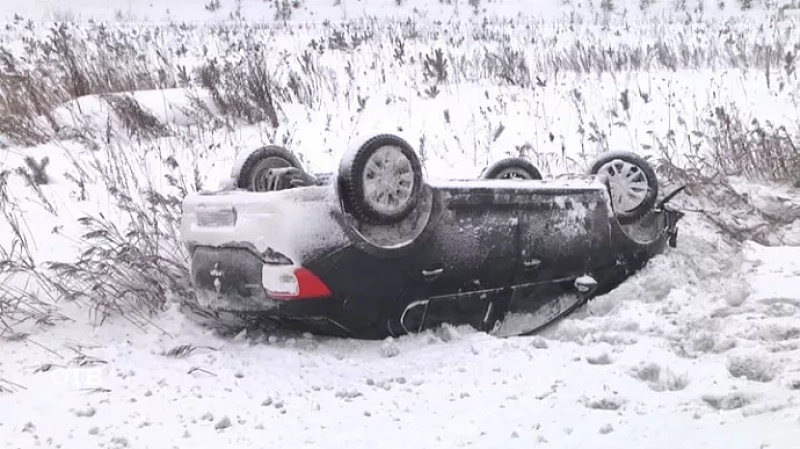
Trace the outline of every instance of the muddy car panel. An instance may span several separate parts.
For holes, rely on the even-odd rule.
[[[278,192],[198,196],[187,198],[182,226],[192,255],[192,273],[201,303],[220,310],[251,311],[303,323],[313,330],[366,338],[375,338],[423,330],[443,323],[468,324],[487,330],[496,329],[508,313],[535,313],[552,304],[572,309],[593,295],[612,289],[664,248],[675,230],[676,215],[669,211],[655,211],[635,225],[621,226],[612,216],[605,186],[592,178],[566,182],[465,181],[429,183],[430,206],[419,233],[410,243],[382,249],[368,243],[352,227],[327,187],[310,187]],[[266,265],[301,266],[309,270],[331,290],[328,297],[285,301],[270,297],[261,283],[261,269]],[[204,208],[237,209],[237,222],[229,226],[201,226],[196,215]],[[577,279],[587,276],[597,280],[597,286],[589,291],[577,287]],[[542,316],[561,316],[569,311],[555,308]],[[565,296],[576,298],[572,301],[555,301]]]

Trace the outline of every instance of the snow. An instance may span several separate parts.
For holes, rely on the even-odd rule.
[[[143,108],[153,115],[162,123],[169,123],[179,126],[186,126],[197,125],[201,123],[199,118],[188,113],[186,108],[194,98],[212,111],[216,109],[206,91],[182,88],[169,89],[136,91],[128,93],[107,94],[103,96],[95,95],[87,95],[68,102],[54,111],[54,117],[58,122],[68,126],[78,127],[82,126],[99,127],[107,123],[109,113],[113,111],[108,102],[108,98],[128,97],[134,100]]]
[[[252,328],[236,336],[207,328],[173,303],[145,325],[116,316],[96,324],[88,307],[64,301],[57,303],[66,320],[19,323],[14,334],[0,329],[0,438],[6,448],[202,448],[215,447],[434,448],[479,447],[792,449],[800,438],[800,246],[800,196],[796,186],[759,182],[742,177],[727,180],[741,197],[724,208],[699,196],[681,195],[671,203],[688,214],[681,222],[677,247],[653,258],[641,273],[535,336],[501,338],[503,331],[537,317],[514,316],[494,335],[453,326],[385,341],[355,341]],[[63,129],[44,144],[24,147],[0,137],[0,171],[12,170],[4,190],[28,240],[34,260],[71,262],[91,244],[81,238],[80,216],[104,216],[121,229],[136,216],[121,212],[109,187],[151,188],[168,196],[223,184],[246,154],[264,143],[287,145],[311,172],[334,172],[347,146],[378,130],[404,135],[424,160],[427,179],[433,184],[483,186],[475,178],[489,162],[520,154],[529,157],[549,181],[523,185],[593,188],[595,181],[557,177],[565,173],[583,173],[598,152],[622,147],[650,157],[691,164],[713,149],[714,108],[794,130],[798,119],[796,76],[782,65],[763,70],[758,49],[792,48],[799,35],[792,9],[778,12],[783,2],[756,2],[753,11],[742,12],[734,1],[721,11],[715,2],[657,2],[643,15],[637,1],[616,1],[614,13],[605,15],[597,2],[542,0],[533,11],[526,0],[482,0],[477,16],[467,2],[334,0],[303,0],[288,21],[302,27],[253,23],[274,21],[274,2],[222,0],[219,11],[207,11],[205,2],[124,0],[4,0],[2,14],[10,19],[0,30],[0,47],[15,58],[18,77],[39,61],[52,63],[52,20],[76,19],[72,29],[89,55],[122,55],[168,78],[181,66],[190,74],[213,58],[222,64],[249,58],[256,43],[264,47],[283,87],[290,73],[302,73],[316,94],[311,100],[282,100],[278,130],[263,124],[242,126],[228,122],[204,90],[167,81],[168,88],[127,92],[171,131],[148,140],[131,134],[103,96],[90,95],[67,101],[54,112]],[[305,222],[308,210],[331,200],[331,185],[274,194],[276,211],[294,210],[268,238],[279,246],[289,234],[306,240],[343,239],[331,221]],[[619,71],[578,70],[577,48],[639,51],[643,62]],[[486,64],[486,51],[499,52],[523,48],[532,85],[516,87],[497,77]],[[753,207],[781,220],[738,245],[704,216],[749,226],[764,218]],[[375,39],[344,49],[328,49],[323,43],[356,16]],[[14,173],[27,156],[49,158],[50,184],[32,188]],[[438,84],[424,77],[423,60],[441,47],[451,62],[448,82]],[[215,196],[198,196],[196,201],[219,205],[236,201],[257,209],[262,196],[229,192]],[[0,218],[0,249],[16,249],[8,223]],[[210,116],[189,114],[185,107],[195,97],[210,109]],[[678,67],[667,67],[656,49],[676,52]],[[406,40],[404,62],[394,56],[396,35]],[[88,131],[88,142],[68,137],[68,130]],[[312,38],[322,42],[324,51],[310,50]],[[523,186],[491,181],[487,188]],[[25,280],[0,278],[4,288]],[[313,70],[302,71],[305,50]],[[119,54],[100,51],[117,43]]]
[[[792,448],[799,436],[796,384],[800,379],[791,330],[798,313],[797,306],[763,304],[759,299],[776,295],[768,287],[792,280],[800,255],[796,248],[769,249],[748,244],[736,265],[730,263],[731,249],[707,253],[713,235],[694,235],[690,226],[681,246],[632,279],[630,283],[540,336],[500,338],[459,327],[392,340],[394,355],[388,358],[387,343],[254,333],[226,339],[201,328],[172,308],[154,323],[167,333],[145,333],[120,319],[96,328],[85,322],[78,310],[69,310],[75,321],[60,324],[56,331],[4,344],[4,379],[26,387],[4,397],[0,438],[21,447],[31,447],[39,441],[72,448],[127,441],[129,447],[262,447],[266,443],[294,447],[368,447],[390,439],[395,447],[529,447],[534,444],[568,447],[614,448],[624,444],[645,448],[681,447]],[[733,376],[736,364],[749,363],[750,370],[772,380],[762,381]],[[184,357],[169,357],[162,354],[185,343],[198,348]],[[722,281],[734,271],[753,274],[733,286]],[[726,302],[742,288],[748,291],[742,305],[728,306]],[[78,367],[76,350],[100,362]],[[64,365],[45,372],[35,372],[45,363]],[[708,254],[701,271],[693,267],[702,253]],[[731,314],[711,313],[715,308],[732,308]],[[794,288],[789,297],[800,300]]]
[[[571,178],[561,177],[549,179],[535,180],[495,179],[490,180],[468,179],[455,179],[451,180],[439,179],[432,179],[428,182],[431,186],[448,189],[466,189],[511,190],[528,190],[545,194],[572,190],[578,192],[594,191],[605,192],[605,185],[593,176],[585,176],[580,178]]]
[[[507,317],[492,334],[501,337],[506,337],[527,334],[542,328],[564,314],[580,302],[580,298],[574,295],[565,295],[543,306],[532,313],[509,313]]]
[[[280,252],[298,264],[302,264],[305,256],[321,248],[332,249],[343,246],[348,241],[343,230],[332,213],[337,204],[333,184],[270,192],[225,191],[208,194],[195,194],[187,196],[183,204],[183,213],[181,219],[181,239],[193,245],[219,246],[233,243],[252,245],[260,254],[270,249]],[[224,210],[233,208],[236,212],[236,223],[232,226],[203,226],[198,224],[197,217],[204,209]]]

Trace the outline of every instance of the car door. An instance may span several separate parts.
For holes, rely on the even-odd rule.
[[[534,311],[557,296],[574,292],[574,279],[584,275],[591,275],[593,267],[597,266],[599,260],[605,260],[610,241],[610,218],[602,189],[587,185],[585,188],[571,187],[567,188],[549,187],[538,188],[518,204],[519,229],[520,235],[519,258],[520,264],[515,284],[515,291],[509,311],[513,313]]]
[[[494,302],[509,301],[519,261],[519,250],[517,209],[510,196],[498,195],[496,189],[478,188],[464,182],[437,189],[438,200],[442,202],[441,216],[435,229],[423,246],[408,257],[408,287],[400,316],[401,327],[406,331],[416,331],[437,326],[445,322],[456,324],[468,324],[480,328],[489,318]]]

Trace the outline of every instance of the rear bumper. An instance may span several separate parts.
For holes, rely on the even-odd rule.
[[[226,248],[201,246],[195,249],[192,255],[191,268],[192,280],[197,291],[198,300],[201,306],[221,310],[270,310],[279,307],[280,303],[274,299],[268,298],[262,284],[261,278],[264,261],[252,251],[248,249],[230,247]]]
[[[192,253],[191,268],[192,279],[201,306],[218,310],[287,313],[297,312],[308,313],[316,308],[324,309],[323,305],[333,302],[333,297],[292,300],[278,300],[268,296],[262,282],[262,269],[267,263],[252,250],[242,247],[221,247],[199,246]]]
[[[283,321],[291,322],[303,328],[328,334],[346,336],[359,336],[357,322],[346,315],[341,302],[335,297],[289,300],[278,300],[268,296],[262,284],[262,268],[266,263],[253,250],[241,247],[221,247],[199,246],[193,251],[191,263],[191,273],[198,304],[201,308],[224,312],[254,313]]]

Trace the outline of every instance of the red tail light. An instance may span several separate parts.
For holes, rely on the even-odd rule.
[[[269,297],[280,300],[292,300],[318,298],[331,296],[332,294],[328,287],[315,275],[309,270],[303,267],[298,267],[294,265],[265,265],[262,269],[262,283]]]

